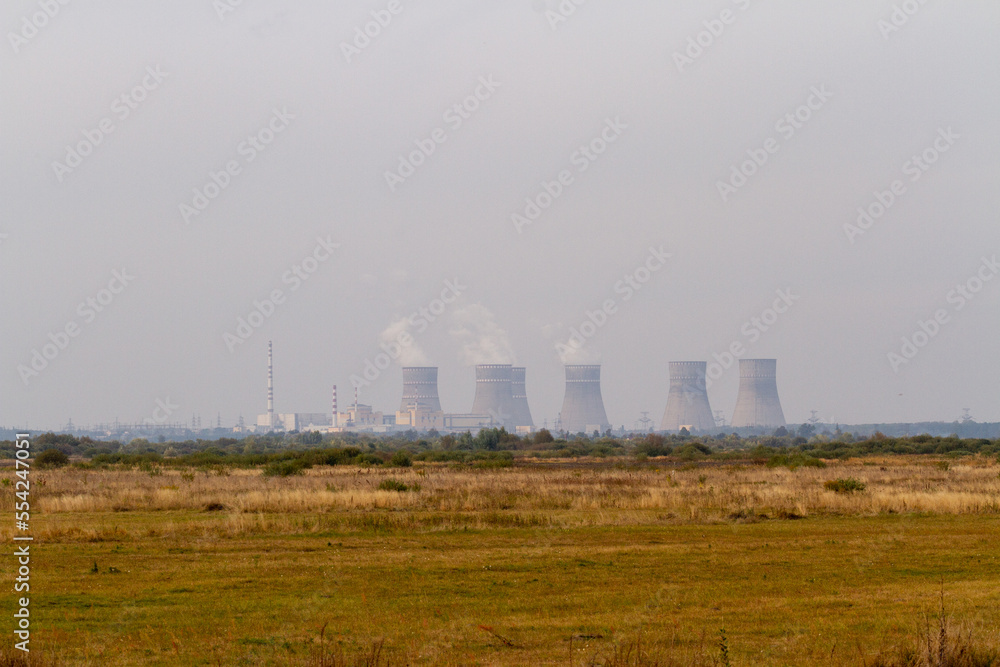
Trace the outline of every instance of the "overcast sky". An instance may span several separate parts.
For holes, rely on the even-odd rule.
[[[565,380],[557,346],[579,329],[587,340],[572,358],[602,362],[602,388],[610,422],[631,427],[644,410],[658,423],[666,403],[669,361],[720,358],[735,343],[744,358],[777,357],[779,394],[790,423],[817,416],[842,422],[954,420],[968,407],[978,421],[1000,421],[1000,278],[992,261],[1000,252],[1000,92],[1000,5],[995,2],[716,0],[711,2],[506,0],[399,2],[151,1],[7,1],[0,10],[0,235],[3,310],[0,425],[44,428],[147,419],[162,401],[177,406],[169,421],[252,419],[265,409],[267,341],[274,341],[276,410],[328,411],[333,383],[347,402],[352,380],[399,336],[414,343],[361,391],[361,400],[389,413],[400,406],[402,361],[440,366],[440,396],[446,413],[471,409],[477,359],[525,364],[529,401],[537,424],[557,417]],[[712,407],[731,417],[739,381],[735,363],[708,389]],[[859,206],[880,215],[858,225]],[[261,325],[241,332],[239,317]]]

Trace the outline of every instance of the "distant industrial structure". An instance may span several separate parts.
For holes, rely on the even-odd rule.
[[[273,347],[269,340],[267,355],[267,407],[265,413],[258,415],[254,432],[307,431],[335,432],[350,431],[387,432],[405,430],[452,432],[502,427],[513,433],[532,433],[535,427],[527,397],[525,367],[496,363],[475,365],[475,393],[469,413],[448,413],[443,410],[438,389],[438,368],[433,366],[402,366],[402,394],[399,410],[386,414],[360,402],[356,388],[353,403],[344,408],[338,405],[337,386],[333,387],[330,413],[284,413],[275,411]],[[678,361],[669,363],[669,391],[659,430],[673,432],[685,429],[692,432],[709,432],[719,427],[719,420],[712,410],[707,392],[706,361]],[[612,427],[605,410],[601,388],[601,366],[597,364],[566,364],[565,368],[565,393],[562,408],[554,426],[555,430],[570,433],[604,433]],[[731,422],[731,428],[775,428],[786,424],[777,393],[775,359],[740,359],[740,384],[736,407]]]
[[[598,431],[602,433],[611,427],[607,418],[600,387],[600,365],[565,365],[566,383],[564,400],[559,420],[561,429],[571,433]]]
[[[731,423],[731,427],[769,427],[774,428],[786,425],[777,390],[776,377],[776,359],[741,359],[739,363],[740,379],[737,401]]]
[[[526,389],[526,367],[512,367],[512,378],[511,382],[513,399],[513,416],[512,418],[516,428],[521,429],[532,429],[534,424],[527,398]]]
[[[706,386],[706,361],[684,361],[680,362],[669,362],[670,385],[666,406],[661,423],[661,431],[678,431],[683,428],[705,432],[715,428],[715,422],[708,398]]]

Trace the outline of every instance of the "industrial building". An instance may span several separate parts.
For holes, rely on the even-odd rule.
[[[683,428],[692,429],[704,432],[714,428],[715,424],[706,389],[706,362],[700,361],[669,362],[670,383],[667,403],[661,423],[661,431],[678,431]]]
[[[776,359],[743,359],[739,361],[740,380],[736,406],[731,423],[732,427],[762,427],[775,428],[786,424],[778,395],[776,381]]]
[[[513,400],[513,415],[512,420],[517,430],[520,431],[526,430],[530,431],[534,426],[527,398],[526,387],[526,368],[522,367],[512,367],[512,380],[511,380]]]
[[[571,433],[598,431],[602,433],[610,427],[606,414],[600,387],[600,365],[565,365],[566,385],[564,400],[559,420],[561,429]]]
[[[526,368],[509,364],[480,364],[475,367],[475,393],[470,413],[446,413],[442,408],[438,390],[438,367],[412,366],[402,368],[402,395],[399,411],[387,415],[359,402],[356,390],[353,404],[339,411],[335,385],[330,413],[276,413],[274,407],[273,348],[269,340],[267,364],[267,412],[257,416],[255,432],[316,430],[331,432],[354,430],[377,432],[414,429],[420,431],[461,431],[503,427],[513,433],[530,433],[535,429],[526,391]],[[661,431],[675,432],[684,429],[707,432],[716,427],[706,388],[706,361],[677,361],[669,363],[669,393],[660,426]],[[777,391],[775,359],[744,359],[739,361],[740,379],[738,397],[731,424],[735,428],[775,428],[786,424]],[[604,432],[611,428],[604,406],[601,388],[601,365],[566,364],[565,369],[565,396],[555,428],[570,433]]]

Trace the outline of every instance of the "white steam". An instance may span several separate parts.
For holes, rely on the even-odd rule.
[[[453,325],[449,332],[461,347],[461,355],[463,362],[469,365],[484,364],[515,364],[515,355],[507,333],[499,326],[490,310],[481,304],[476,303],[463,306],[455,310],[452,316]]]
[[[402,317],[389,325],[379,336],[380,346],[385,353],[402,366],[429,366],[429,359],[422,349],[416,342],[410,331],[410,323],[408,318]]]

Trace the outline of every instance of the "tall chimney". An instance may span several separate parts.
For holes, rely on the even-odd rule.
[[[268,346],[268,370],[267,401],[268,427],[273,429],[275,426],[274,420],[273,397],[273,368],[272,347],[272,343],[269,339]]]
[[[610,428],[603,403],[600,385],[600,365],[565,365],[566,387],[564,401],[560,415],[561,429],[571,433],[597,431],[602,432]]]
[[[489,414],[496,425],[513,428],[514,407],[513,402],[512,379],[512,364],[482,364],[476,366],[476,389],[471,414]]]
[[[339,418],[337,400],[337,386],[333,384],[332,395],[332,419],[331,423],[334,428],[337,428],[339,425]]]
[[[526,368],[522,367],[512,367],[512,382],[513,415],[512,419],[514,426],[523,426],[534,427],[526,394],[525,382]]]
[[[701,361],[669,362],[670,385],[667,402],[661,425],[661,431],[676,431],[685,426],[692,427],[700,431],[708,431],[714,428],[715,424],[706,389],[706,362]]]
[[[736,406],[731,423],[732,427],[777,427],[786,425],[778,395],[776,384],[776,359],[741,359],[739,363],[740,373],[740,382]]]
[[[403,367],[403,393],[400,411],[405,412],[413,410],[440,412],[441,408],[437,387],[438,367]]]

